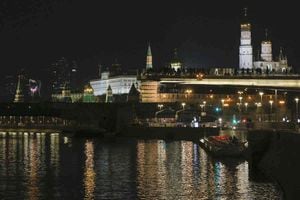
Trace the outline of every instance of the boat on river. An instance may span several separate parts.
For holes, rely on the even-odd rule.
[[[205,138],[201,139],[199,145],[214,156],[227,157],[225,156],[234,157],[239,157],[243,156],[246,150],[246,142],[243,142],[234,136],[223,135],[221,136],[212,136]]]

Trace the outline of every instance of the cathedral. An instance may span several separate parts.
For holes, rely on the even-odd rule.
[[[259,70],[263,73],[274,73],[279,74],[286,73],[290,72],[292,68],[288,64],[287,56],[284,55],[282,49],[280,49],[280,53],[278,59],[279,60],[274,60],[272,52],[272,41],[268,37],[268,32],[266,29],[266,37],[263,42],[262,40],[260,53],[254,61],[251,34],[251,24],[247,18],[247,9],[245,9],[244,18],[241,24],[241,39],[240,43],[239,64],[239,69]]]

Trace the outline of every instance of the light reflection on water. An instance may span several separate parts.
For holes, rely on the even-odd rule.
[[[153,141],[118,140],[111,142],[104,142],[99,139],[82,139],[66,138],[57,134],[16,133],[6,134],[0,133],[0,199],[28,199],[32,200],[39,199],[161,199],[279,199],[279,193],[271,183],[257,183],[249,181],[248,165],[247,161],[231,160],[215,160],[209,156],[194,142],[151,140]]]

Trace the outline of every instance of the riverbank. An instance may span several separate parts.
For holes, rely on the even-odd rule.
[[[254,170],[255,168],[263,172],[267,176],[276,181],[282,190],[283,192],[283,198],[288,200],[297,199],[300,195],[300,181],[299,183],[300,173],[299,171],[300,167],[300,161],[299,157],[300,153],[300,134],[290,132],[282,131],[260,130],[250,131],[248,135],[249,147],[249,160],[250,170]]]
[[[178,127],[127,127],[120,131],[117,135],[117,136],[130,138],[147,139],[163,139],[182,140],[199,141],[199,139],[205,137],[203,136],[208,136],[219,135],[219,129],[217,128],[200,128]]]

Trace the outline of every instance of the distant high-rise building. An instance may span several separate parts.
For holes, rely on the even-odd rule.
[[[70,86],[71,92],[78,92],[79,90],[78,84],[79,86],[78,80],[79,82],[78,77],[78,66],[76,62],[77,61],[72,61],[72,63],[70,67]]]
[[[70,64],[67,59],[63,57],[53,64],[52,63],[51,69],[52,75],[51,80],[51,84],[52,94],[59,94],[61,93],[63,89],[67,88],[69,90],[73,91],[77,91],[79,90],[78,85],[79,85],[78,81],[78,68],[77,63],[73,60]]]
[[[242,23],[241,24],[241,35],[240,48],[239,68],[242,69],[252,69],[253,67],[253,51],[251,39],[251,25],[248,19],[247,8],[245,8],[244,19]]]
[[[149,43],[147,52],[146,65],[146,70],[152,69],[153,67],[152,59],[152,55],[150,43]]]
[[[16,77],[11,75],[7,75],[1,80],[1,84],[0,86],[2,91],[0,95],[1,97],[1,101],[8,102],[12,102],[14,99],[15,94],[17,85],[17,81]]]

